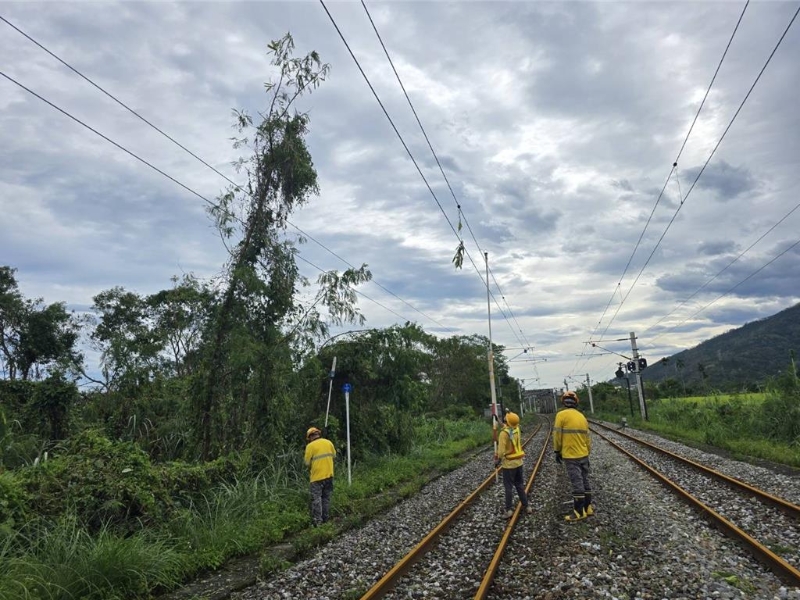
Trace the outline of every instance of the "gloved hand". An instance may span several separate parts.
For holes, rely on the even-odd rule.
[[[562,456],[560,451],[556,451],[554,452],[555,456],[555,459],[558,464],[561,464],[562,462]]]
[[[495,468],[499,468],[502,463],[502,459],[498,457],[495,457],[494,460],[494,466]]]

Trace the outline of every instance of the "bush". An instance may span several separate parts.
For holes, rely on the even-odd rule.
[[[138,529],[140,520],[147,522],[160,517],[171,500],[152,467],[147,455],[133,443],[114,443],[95,430],[88,430],[66,442],[64,453],[36,466],[23,468],[19,473],[31,498],[31,509],[43,516],[55,517],[73,509],[80,521],[92,531],[98,531],[107,524],[130,530]]]
[[[29,500],[24,488],[14,475],[9,472],[0,472],[0,530],[11,530],[27,520],[28,513],[27,509]]]

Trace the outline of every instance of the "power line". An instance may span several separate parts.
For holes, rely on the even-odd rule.
[[[691,315],[665,332],[653,339],[657,339],[668,333],[688,321],[692,319],[718,301],[729,294],[741,285],[746,282],[794,248],[800,245],[800,240],[797,240],[773,258],[723,293]]]
[[[0,15],[0,19],[31,42],[118,104],[218,175],[230,183],[238,191],[245,191],[243,187],[234,181],[193,152],[153,123],[84,74],[18,27]],[[159,172],[198,196],[213,207],[219,208],[218,204],[214,203],[185,186],[170,176],[77,119],[66,113],[37,94],[21,86],[25,89],[61,112],[85,126],[111,143]],[[418,309],[373,279],[373,283],[440,327],[451,332],[456,332],[452,328],[446,327],[428,315]],[[287,223],[350,267],[355,268],[352,264],[328,248],[309,234],[287,220]],[[12,79],[5,75],[6,79]],[[17,81],[11,80],[20,85]]]
[[[636,278],[623,299],[623,304],[631,292],[674,222],[680,210],[688,198],[695,187],[699,179],[735,121],[776,52],[800,12],[800,7],[798,7],[789,23],[770,54],[739,106],[695,178],[691,186],[684,197],[681,200],[673,216],[639,272]],[[614,318],[610,321],[613,322]]]
[[[21,88],[56,110],[86,128],[117,148],[128,154],[160,174],[210,205],[216,207],[217,205],[201,194],[123,146],[100,132],[66,111],[6,74],[0,70],[0,76],[4,77]],[[391,312],[405,321],[412,322],[412,320],[408,319],[358,290],[353,290],[358,294],[388,311]],[[301,256],[298,252],[294,255],[301,260],[322,271],[322,269]]]
[[[439,209],[453,232],[461,242],[461,238],[453,225],[439,200],[416,160],[376,91],[335,20],[325,4],[324,0],[319,0],[328,17],[368,86],[402,145]],[[466,254],[479,277],[486,287],[501,313],[508,323],[508,318],[492,292],[489,283],[484,278],[468,250],[464,248]],[[512,327],[512,332],[516,338],[516,333]]]
[[[187,191],[201,199],[213,207],[219,207],[213,202],[146,160],[103,134],[63,109],[48,100],[0,70],[0,75],[64,115],[97,135],[106,141],[175,183]]]
[[[687,298],[679,304],[671,311],[645,330],[643,334],[649,332],[680,308],[686,304],[700,292],[704,289],[741,258],[770,233],[775,229],[800,207],[799,203],[774,224],[749,246],[712,277],[710,278],[701,286]],[[662,333],[655,337],[651,342],[665,335]]]
[[[381,303],[375,300],[369,296],[358,290],[354,290],[357,294],[372,302],[403,320],[410,323],[413,321],[389,308]],[[323,273],[327,272],[326,271],[312,262],[304,258],[296,253],[295,256],[304,262],[308,264]]]
[[[463,216],[464,221],[479,252],[483,255],[483,251],[471,227],[461,204],[457,198],[451,184],[433,147],[428,135],[410,98],[384,42],[366,5],[364,0],[360,0],[366,14],[406,99],[424,138],[433,156],[458,210],[459,214]],[[532,348],[532,346],[526,338],[503,293],[491,267],[489,267],[489,272],[509,312],[526,344]]]
[[[603,334],[604,335],[616,317],[625,301],[628,297],[674,222],[680,210],[692,192],[707,166],[719,147],[733,124],[771,61],[800,12],[800,7],[798,7],[749,89],[721,136],[698,173],[686,194],[680,201],[679,205],[667,226],[654,247],[622,301]]]
[[[86,81],[108,97],[154,129],[197,160],[216,173],[228,181],[239,189],[239,186],[225,175],[191,151],[129,106],[108,92],[102,87],[86,76],[43,45],[1,15],[0,19],[8,25],[80,77]]]
[[[413,310],[435,323],[444,329],[454,333],[457,331],[445,326],[415,307],[393,292],[381,284],[374,280],[371,281],[376,285],[408,306]],[[325,250],[352,268],[356,268],[355,266],[319,241],[293,223],[289,222],[289,224],[304,236],[309,238]]]
[[[678,162],[683,152],[715,81],[749,4],[750,0],[747,0],[730,37],[692,122],[688,130],[670,171],[659,193],[649,216],[630,256],[614,291],[589,339],[593,339],[613,300],[614,295],[620,290],[621,283],[625,276],[648,228],[657,207],[673,174],[677,174]],[[611,321],[599,338],[601,341],[610,326]],[[623,298],[614,316],[618,313],[624,303]],[[585,344],[581,356],[585,354],[587,346]],[[572,371],[576,370],[580,357]]]

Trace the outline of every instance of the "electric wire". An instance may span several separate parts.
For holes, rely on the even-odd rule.
[[[725,48],[692,122],[686,134],[672,167],[656,200],[649,216],[620,277],[614,291],[589,339],[593,339],[612,302],[617,291],[621,291],[621,284],[626,274],[648,228],[655,211],[674,172],[677,174],[678,163],[706,101],[741,23],[751,0],[747,0],[744,6]],[[610,321],[600,338],[601,341],[611,325]],[[571,373],[578,369],[579,357]],[[623,299],[615,314],[616,316],[624,303]],[[585,342],[581,357],[585,354],[587,346]]]
[[[406,152],[446,221],[456,237],[461,241],[460,235],[452,223],[442,205],[420,167],[383,103],[350,46],[341,30],[323,0],[319,0],[321,5],[365,81]],[[506,321],[510,325],[508,318],[492,292],[488,281],[484,278],[468,250],[465,247],[465,253],[480,279],[483,283]],[[512,329],[512,332],[516,338],[516,332]]]
[[[693,181],[685,196],[681,200],[676,210],[647,259],[643,265],[614,315],[607,325],[606,329],[599,339],[601,339],[615,319],[622,306],[627,299],[675,220],[678,214],[704,172],[707,166],[724,139],[767,68],[800,12],[800,7],[798,7],[768,57],[725,129]]]
[[[740,253],[723,268],[710,278],[701,286],[687,298],[680,303],[671,311],[659,319],[659,320],[642,332],[642,335],[649,332],[687,303],[710,284],[735,263],[782,223],[796,211],[800,208],[800,203],[798,203],[778,221],[775,223],[748,247]],[[651,342],[659,338],[664,334],[658,334]]]
[[[372,302],[391,313],[403,320],[409,323],[414,321],[396,312],[392,309],[375,300],[366,294],[356,289],[352,290],[357,294]],[[304,262],[323,273],[327,272],[320,267],[297,253],[295,253],[295,256]]]
[[[48,100],[39,94],[0,70],[0,75],[10,81],[70,119],[81,125],[101,138],[134,158],[173,182],[185,190],[201,199],[213,207],[218,207],[218,205],[180,181],[110,138],[58,106]],[[358,290],[353,290],[358,294],[404,320],[411,323],[412,321],[403,316]],[[316,268],[322,270],[317,266],[302,257],[299,253],[295,253],[296,257]]]
[[[748,281],[767,267],[773,263],[791,250],[800,245],[800,240],[796,241],[766,263],[754,271],[749,275],[731,287],[726,291],[685,319],[664,332],[653,338],[651,342],[662,337],[688,321],[692,319],[721,299],[725,297],[741,285]]]
[[[124,108],[195,159],[234,186],[235,191],[245,191],[243,187],[207,162],[160,128],[77,69],[0,14],[1,20],[20,34],[105,95],[116,103]],[[454,329],[447,327],[415,307],[377,281],[372,279],[373,283],[443,329],[450,332],[455,333]],[[287,223],[299,231],[306,237],[352,268],[356,268],[349,262],[331,250],[312,236],[287,220]],[[123,150],[149,166],[154,167],[148,163],[98,132],[94,130],[93,131],[117,147]],[[185,188],[193,193],[215,208],[220,206],[193,191]],[[156,168],[163,175],[172,179],[175,183],[182,184]],[[58,108],[39,96],[35,95],[55,108]],[[74,120],[80,122],[69,114]]]
[[[433,156],[441,174],[449,190],[457,209],[462,216],[469,232],[479,252],[483,255],[483,251],[470,225],[461,203],[457,198],[445,171],[416,110],[413,104],[380,33],[366,5],[365,1],[361,0],[361,4],[364,10],[403,93],[424,138]],[[495,276],[493,269],[489,266],[488,270],[501,296],[525,343],[530,349],[534,348],[527,339],[502,290]]]
[[[621,306],[628,297],[674,222],[680,210],[690,195],[714,155],[729,131],[773,57],[777,51],[800,12],[800,6],[799,6],[755,79],[725,129],[698,173],[694,179],[691,186],[684,197],[681,200],[676,210],[644,264],[642,266],[633,283],[623,299],[623,302],[607,326],[606,331],[617,315]]]

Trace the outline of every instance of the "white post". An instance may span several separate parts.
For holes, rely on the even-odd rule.
[[[593,415],[595,413],[594,412],[592,392],[589,375],[587,372],[586,377],[586,381],[589,398],[590,406],[590,410]]]
[[[488,252],[485,252],[486,275],[487,297],[487,304],[489,335],[488,360],[491,399],[492,403],[493,437],[494,452],[497,456],[498,442],[498,422],[499,416],[497,413],[497,403],[495,385],[492,342],[491,321],[490,292],[489,281]],[[496,482],[499,477],[496,471]]]
[[[351,487],[352,482],[351,469],[351,444],[350,431],[349,408],[349,383],[345,388],[346,419],[347,452],[348,483]]]
[[[518,387],[519,395],[520,413],[521,411],[520,417],[522,418],[524,415],[525,409],[524,411],[524,406],[522,394],[522,386],[521,382],[519,386]]]
[[[325,426],[327,429],[328,422],[328,418],[330,406],[332,387],[333,380],[335,376],[336,362],[336,357],[334,356],[331,370],[329,376],[330,380],[329,385],[329,391],[326,412],[325,422]]]

